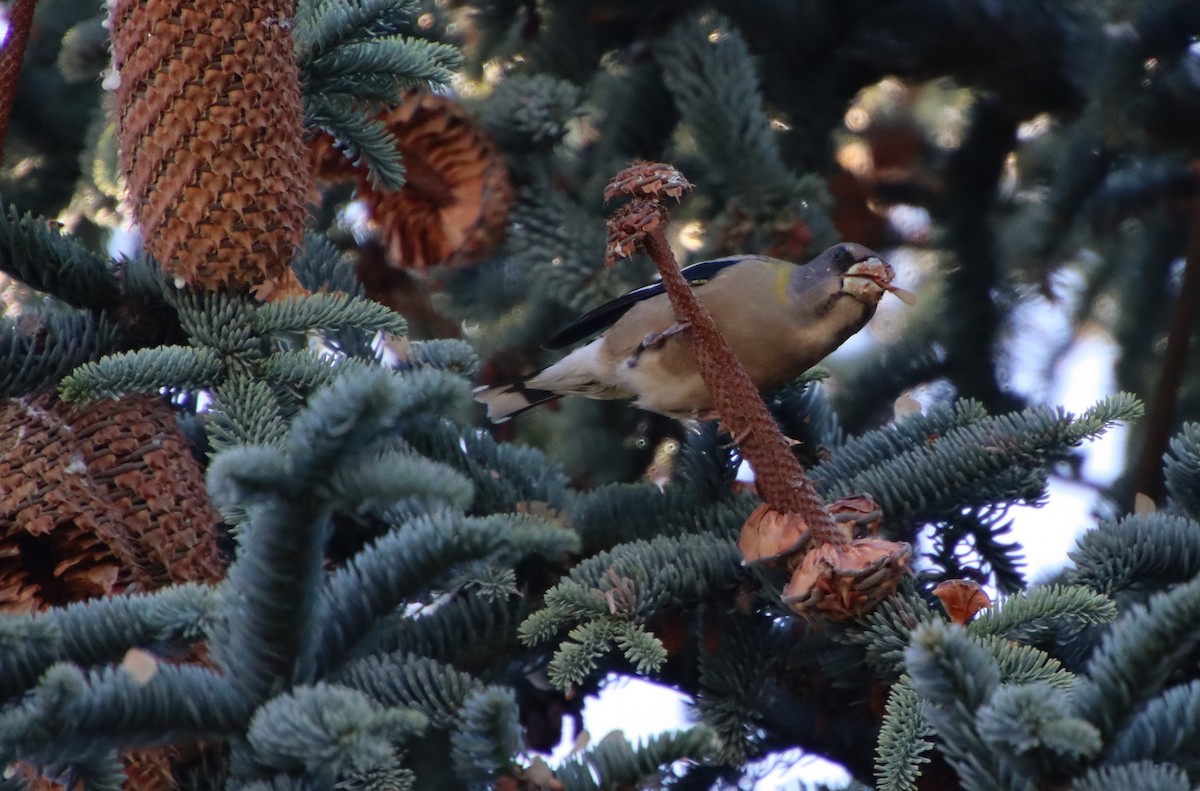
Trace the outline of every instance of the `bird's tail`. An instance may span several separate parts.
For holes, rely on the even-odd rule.
[[[559,398],[561,395],[555,392],[526,387],[524,380],[510,384],[479,387],[472,392],[475,400],[486,405],[488,418],[495,423],[502,423],[514,416],[543,403]]]

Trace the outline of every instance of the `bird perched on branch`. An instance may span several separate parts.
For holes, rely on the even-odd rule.
[[[759,391],[768,391],[790,382],[833,351],[868,322],[884,292],[891,290],[907,302],[911,295],[891,284],[895,272],[871,250],[858,244],[844,243],[830,248],[811,261],[802,265],[763,256],[739,255],[694,264],[681,270]],[[487,405],[489,419],[500,423],[534,406],[569,394],[598,399],[633,399],[634,406],[680,419],[710,419],[713,400],[700,376],[692,351],[687,325],[678,321],[661,282],[639,288],[596,308],[557,333],[543,345],[549,349],[563,348],[602,331],[601,335],[549,367],[516,383],[475,389],[475,399]]]

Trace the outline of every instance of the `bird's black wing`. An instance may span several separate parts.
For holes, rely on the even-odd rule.
[[[626,293],[590,311],[557,332],[542,344],[545,349],[552,350],[564,348],[608,328],[637,303],[663,293],[666,288],[658,281]],[[702,285],[725,268],[745,260],[745,255],[701,262],[685,267],[680,271],[691,285]]]

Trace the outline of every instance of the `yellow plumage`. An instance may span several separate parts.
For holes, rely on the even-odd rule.
[[[684,271],[708,274],[705,281],[692,287],[755,385],[764,392],[784,385],[824,358],[867,322],[893,276],[891,269],[866,247],[842,243],[803,265],[762,256],[742,255],[696,265]],[[677,418],[705,417],[712,409],[712,401],[697,369],[687,328],[679,326],[667,296],[656,288],[639,290],[584,317],[591,324],[612,314],[617,317],[603,334],[547,368],[516,384],[477,389],[475,399],[487,404],[489,418],[498,422],[545,400],[566,394],[605,399],[632,399],[635,406]]]

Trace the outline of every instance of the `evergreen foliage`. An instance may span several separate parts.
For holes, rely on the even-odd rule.
[[[35,333],[10,318],[0,319],[0,393],[7,397],[17,396],[45,389],[80,365],[119,348],[120,330],[103,316],[65,310],[48,311],[39,319],[41,325]]]
[[[396,140],[383,121],[376,117],[380,108],[396,103],[406,89],[447,84],[460,62],[458,52],[451,46],[402,34],[411,30],[419,5],[414,0],[307,0],[298,4],[294,38],[305,94],[305,104],[308,123],[329,133],[351,162],[366,167],[375,186],[396,190],[404,184],[405,170],[396,151]]]
[[[64,303],[75,307],[101,309],[115,306],[120,291],[116,274],[106,261],[77,240],[55,228],[50,224],[27,213],[23,214],[8,204],[0,214],[0,271],[32,288],[52,295]]]
[[[656,782],[660,767],[682,759],[701,759],[710,752],[712,734],[706,727],[695,727],[690,729],[654,737],[642,745],[632,746],[618,731],[606,736],[598,746],[567,762],[560,769],[563,785],[570,791],[598,791],[632,786],[639,787]]]
[[[889,692],[886,717],[880,731],[876,755],[875,773],[880,791],[892,791],[915,788],[920,765],[930,762],[923,754],[931,749],[933,745],[925,739],[933,733],[921,713],[919,700],[908,677],[902,676]]]
[[[421,0],[303,0],[291,24],[310,132],[328,134],[377,189],[423,189],[436,217],[449,210],[434,160],[402,160],[384,117],[413,88],[455,93],[499,147],[515,195],[499,245],[429,272],[387,271],[405,309],[385,308],[356,276],[380,258],[372,227],[351,227],[345,189],[323,192],[294,275],[310,293],[263,304],[250,294],[194,292],[169,281],[150,259],[102,254],[121,218],[118,180],[94,71],[106,65],[94,6],[75,0],[42,0],[0,181],[7,204],[0,216],[0,397],[18,415],[27,395],[54,390],[68,403],[162,393],[188,428],[233,560],[223,581],[140,590],[0,616],[0,789],[128,787],[128,752],[168,746],[181,789],[734,788],[759,782],[762,766],[793,750],[828,758],[879,790],[1190,789],[1200,785],[1200,373],[1186,353],[1178,387],[1163,395],[1168,347],[1197,330],[1186,313],[1198,227],[1195,125],[1200,116],[1200,10],[1188,0],[1095,4],[1035,2],[792,3],[428,2]],[[554,359],[539,344],[570,318],[647,281],[646,260],[604,267],[603,182],[634,157],[674,161],[698,187],[671,217],[672,243],[694,261],[749,250],[802,261],[841,237],[883,250],[921,300],[900,314],[884,304],[858,344],[766,398],[826,504],[868,493],[879,513],[851,521],[851,531],[914,543],[915,574],[872,610],[844,623],[808,622],[781,601],[791,569],[743,563],[736,539],[759,498],[743,478],[737,445],[714,424],[687,426],[612,404],[567,400],[500,427],[484,426],[468,388],[514,378]],[[1098,512],[1055,575],[1030,579],[1014,506],[1044,504],[1062,478],[1096,484]],[[648,738],[578,731],[583,704],[621,677],[672,687],[690,702],[693,726]],[[1116,392],[1078,413],[1045,404],[1059,363],[1082,342],[1111,337]],[[1089,481],[1079,448],[1124,423],[1130,457],[1117,481]],[[962,625],[934,600],[933,587],[949,578],[981,581],[993,603]],[[47,564],[0,514],[1,571],[16,568],[53,579],[74,563]],[[62,497],[35,458],[0,480],[0,501]],[[1162,485],[1131,514],[1148,424],[1172,439],[1148,470]],[[574,734],[579,749],[553,765],[540,758]],[[0,462],[25,439],[0,426]]]
[[[743,764],[749,757],[763,753],[762,738],[756,724],[756,714],[772,674],[777,671],[779,656],[787,645],[781,631],[759,619],[733,614],[723,617],[721,628],[730,637],[718,650],[702,650],[698,661],[700,674],[696,696],[696,708],[701,720],[713,730],[716,738],[716,759],[723,764],[737,766]]]
[[[747,46],[740,32],[724,17],[711,15],[682,19],[660,42],[655,52],[667,88],[674,100],[682,122],[694,137],[697,157],[718,168],[708,172],[716,189],[726,192],[726,199],[741,202],[749,212],[758,213],[796,190],[797,185],[782,161],[777,142],[768,125],[756,71]]]
[[[1200,423],[1187,423],[1182,428],[1181,432],[1171,441],[1170,452],[1165,461],[1165,476],[1168,490],[1178,507],[1193,519],[1200,518],[1200,476]]]

